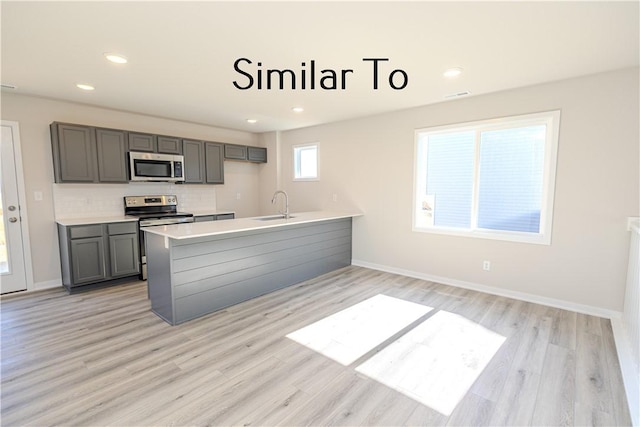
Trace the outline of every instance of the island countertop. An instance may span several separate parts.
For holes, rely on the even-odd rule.
[[[292,213],[290,219],[277,219],[261,220],[261,218],[271,217],[276,215],[271,215],[260,217],[241,218],[230,220],[187,223],[148,227],[142,228],[143,231],[178,240],[219,235],[223,234],[240,232],[287,226],[291,225],[330,220],[334,219],[358,217],[364,215],[360,212],[353,212],[314,211],[312,212]]]

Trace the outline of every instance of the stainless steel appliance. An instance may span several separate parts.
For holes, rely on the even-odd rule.
[[[152,196],[128,196],[124,197],[125,211],[125,215],[134,216],[139,218],[139,227],[141,228],[158,225],[166,225],[193,222],[194,220],[192,213],[177,212],[177,205],[178,203],[176,195],[154,195]],[[147,279],[147,273],[146,254],[144,238],[144,232],[140,229],[139,234],[141,265],[141,273],[143,281]]]
[[[174,182],[180,182],[185,180],[184,173],[184,157],[181,155],[173,155],[153,153],[137,152],[129,152],[130,168],[130,181],[151,181]]]

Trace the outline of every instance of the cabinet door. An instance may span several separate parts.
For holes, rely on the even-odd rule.
[[[267,163],[267,149],[260,147],[253,147],[249,146],[247,149],[247,159],[252,162]]]
[[[185,139],[183,143],[184,167],[185,183],[204,183],[205,179],[205,173],[204,150],[202,141],[189,140]]]
[[[97,282],[106,279],[107,275],[106,271],[104,247],[104,237],[93,237],[91,238],[71,240],[70,245],[72,268],[72,286],[92,282]]]
[[[156,152],[157,149],[156,144],[156,136],[151,134],[133,133],[128,133],[129,151]]]
[[[97,182],[97,162],[95,136],[93,127],[57,123],[51,125],[51,134],[52,138],[55,175],[56,182]]]
[[[247,146],[228,144],[224,144],[224,159],[241,160],[247,160]]]
[[[224,184],[224,157],[223,153],[224,145],[219,143],[205,142],[206,179],[206,183],[213,184]]]
[[[139,274],[139,255],[138,248],[139,246],[137,234],[122,234],[109,236],[110,266],[110,276],[115,277]]]
[[[183,154],[182,142],[181,138],[161,136],[157,136],[157,152],[167,154],[174,154],[179,155]]]
[[[125,133],[124,131],[105,129],[96,129],[96,141],[98,164],[98,178],[100,182],[128,182],[127,156],[126,152]]]

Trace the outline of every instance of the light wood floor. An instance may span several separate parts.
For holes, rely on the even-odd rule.
[[[72,295],[57,290],[1,298],[1,421],[3,426],[46,425],[117,426],[164,425],[631,425],[609,320],[352,266],[172,328],[150,311],[145,282]],[[355,371],[355,367],[341,365],[284,337],[289,333],[380,293],[459,314],[508,338],[448,418],[443,415]]]

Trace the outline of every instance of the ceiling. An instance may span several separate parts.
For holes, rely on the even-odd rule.
[[[446,101],[445,96],[469,90],[470,96],[639,65],[639,2],[418,2],[243,2],[146,1],[142,2],[17,2],[1,1],[1,83],[18,86],[4,91],[53,98],[185,121],[254,132],[291,129]],[[288,75],[281,91],[275,77],[272,90],[265,89],[267,69],[292,70],[296,76],[296,89],[292,89]],[[409,80],[404,89],[391,89],[388,78],[392,70],[402,70]],[[240,69],[254,78],[253,87],[241,90],[233,85],[248,86],[249,77],[234,70],[234,62],[242,57],[253,63],[242,62]],[[336,90],[320,88],[320,78],[332,75],[330,70],[336,71]],[[128,57],[128,64],[112,64],[103,57],[109,51]],[[378,62],[378,89],[374,89],[373,62],[363,58],[389,58]],[[453,66],[464,69],[458,78],[445,79],[442,73]],[[310,89],[311,60],[315,63],[315,89]],[[404,83],[401,71],[394,73],[393,84],[399,87]],[[76,83],[90,83],[96,89],[89,92],[78,89]],[[257,89],[258,69],[263,75],[263,89]],[[301,114],[291,111],[296,105],[305,108]],[[306,89],[300,88],[304,68]],[[247,118],[257,119],[257,124],[246,123]],[[329,77],[322,83],[330,87],[332,82]]]

